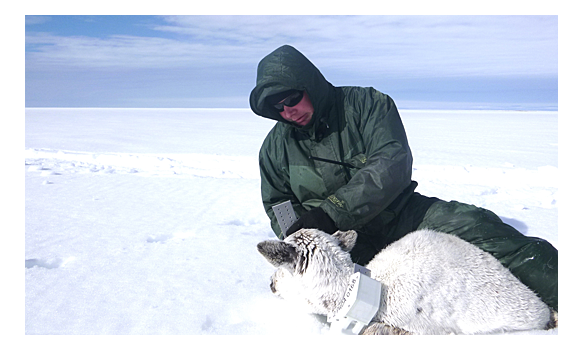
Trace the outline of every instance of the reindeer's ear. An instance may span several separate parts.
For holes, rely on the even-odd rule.
[[[332,235],[334,237],[338,239],[340,248],[345,251],[349,252],[352,250],[356,243],[357,236],[357,232],[353,230],[348,230],[350,231],[338,231]]]
[[[294,265],[296,260],[297,254],[295,247],[290,244],[283,241],[269,240],[257,244],[257,249],[267,260],[269,262],[276,267],[288,264],[292,266]]]

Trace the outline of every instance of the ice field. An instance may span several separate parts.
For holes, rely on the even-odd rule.
[[[274,237],[261,204],[257,155],[263,139],[275,122],[255,116],[249,109],[79,109],[27,108],[25,123],[25,334],[97,334],[288,335],[292,326],[294,334],[327,334],[328,327],[323,318],[299,313],[271,294],[268,281],[273,269],[256,250],[256,243]],[[413,179],[420,183],[416,191],[425,195],[474,204],[491,210],[525,235],[543,237],[559,249],[558,230],[558,112],[400,110],[414,158]],[[559,334],[556,330],[525,333],[530,334]]]

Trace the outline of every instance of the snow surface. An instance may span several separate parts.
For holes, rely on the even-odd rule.
[[[329,334],[324,318],[305,314],[272,295],[268,279],[274,270],[256,251],[257,242],[275,238],[261,204],[257,154],[263,139],[274,123],[243,109],[25,109],[25,334],[98,334],[291,335]],[[525,235],[542,237],[558,248],[558,112],[450,111],[400,110],[415,160],[413,178],[419,182],[418,192],[448,200],[456,200],[488,208]],[[559,334],[558,330],[523,332],[513,334]]]

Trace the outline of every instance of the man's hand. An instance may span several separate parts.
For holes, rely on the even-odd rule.
[[[305,228],[315,228],[325,232],[331,234],[335,233],[338,229],[334,222],[324,210],[318,207],[312,209],[299,218],[294,224],[292,224],[285,234],[285,238],[300,229]]]

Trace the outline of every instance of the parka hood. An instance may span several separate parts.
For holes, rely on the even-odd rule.
[[[262,59],[258,64],[256,86],[251,92],[249,102],[254,113],[263,117],[283,122],[287,124],[294,125],[281,117],[278,112],[266,103],[266,98],[272,95],[293,89],[307,92],[314,108],[314,115],[312,121],[302,129],[317,127],[322,117],[327,115],[334,103],[334,86],[328,82],[317,68],[301,53],[292,46],[284,45],[275,50]]]

